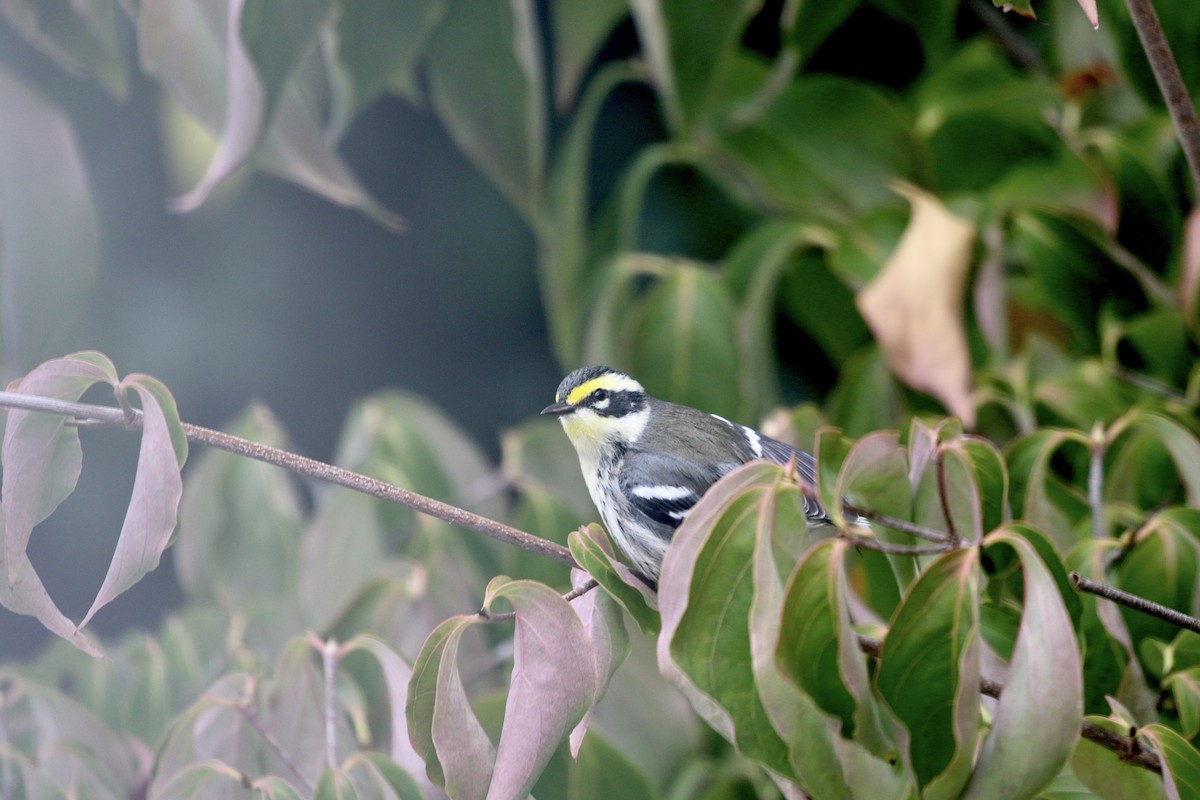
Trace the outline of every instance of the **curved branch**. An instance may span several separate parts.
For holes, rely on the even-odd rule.
[[[570,566],[577,566],[568,549],[556,543],[446,503],[359,473],[246,439],[188,423],[181,423],[189,441],[223,450],[287,469],[298,474],[317,479],[411,508],[419,512]],[[143,416],[135,408],[129,418],[121,409],[82,403],[71,403],[49,398],[0,391],[0,407],[16,408],[63,415],[82,422],[85,427],[110,427],[141,428]]]

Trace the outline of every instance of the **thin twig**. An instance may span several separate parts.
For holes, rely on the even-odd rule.
[[[510,622],[516,620],[516,611],[496,614],[489,613],[485,608],[480,608],[476,613],[484,621],[490,623]],[[589,579],[578,587],[575,588],[563,595],[563,599],[569,602],[582,596],[593,589],[597,588],[598,584],[594,579]]]
[[[1070,572],[1070,578],[1075,587],[1081,591],[1092,593],[1138,611],[1167,621],[1181,628],[1200,633],[1200,619],[1191,616],[1106,584],[1094,581],[1075,572]]]
[[[568,549],[556,543],[454,506],[368,476],[280,449],[221,432],[184,422],[183,429],[189,441],[223,450],[287,469],[298,474],[324,481],[405,506],[424,514],[515,546],[570,566],[577,566]],[[130,421],[120,409],[0,391],[0,406],[59,414],[103,425],[137,428],[141,426],[141,413],[136,410]]]
[[[1162,29],[1160,22],[1151,0],[1126,0],[1126,4],[1176,129],[1184,155],[1192,175],[1194,188],[1200,194],[1200,126],[1187,89]]]
[[[904,555],[922,555],[943,553],[956,548],[956,544],[946,541],[936,544],[923,545],[913,544],[902,544],[883,542],[877,539],[843,534],[844,538],[854,546],[885,553]]]
[[[326,766],[330,769],[336,769],[338,765],[336,737],[336,709],[335,694],[338,647],[335,639],[331,638],[320,647],[324,676],[324,713],[326,756]]]
[[[234,705],[236,709],[253,729],[259,734],[288,770],[292,773],[305,791],[306,796],[312,796],[316,788],[302,772],[279,740],[275,737],[258,716],[253,699],[253,683],[250,684],[248,697]]]
[[[1103,463],[1106,447],[1106,439],[1102,424],[1098,421],[1093,428],[1090,445],[1090,455],[1088,479],[1088,498],[1092,521],[1092,538],[1098,540],[1105,537],[1103,507],[1103,488],[1104,484]]]
[[[848,502],[843,502],[842,506],[844,511],[903,533],[909,534],[932,542],[945,544],[947,540],[947,533],[900,519],[869,509],[857,506]]]
[[[1161,774],[1163,769],[1157,755],[1143,751],[1134,736],[1126,736],[1112,732],[1084,719],[1081,724],[1081,736],[1117,754],[1127,763]],[[860,650],[868,656],[878,659],[882,655],[883,644],[881,640],[859,634],[857,638]],[[980,693],[986,696],[1000,699],[1004,687],[996,681],[981,676],[980,685]]]
[[[935,459],[935,470],[939,497],[941,505],[947,524],[946,541],[957,543],[960,539],[951,511],[951,506],[945,471],[945,458],[946,450],[938,449]]]

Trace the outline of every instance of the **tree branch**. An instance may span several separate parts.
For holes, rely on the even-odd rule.
[[[1093,581],[1075,572],[1071,572],[1069,577],[1076,588],[1082,591],[1095,594],[1145,614],[1162,619],[1184,629],[1200,633],[1200,619],[1191,616],[1100,582]]]
[[[1144,751],[1136,739],[1135,731],[1128,736],[1115,733],[1085,720],[1081,724],[1081,736],[1117,754],[1127,763],[1161,774],[1162,770],[1161,762],[1155,754]],[[881,640],[859,634],[858,639],[859,649],[868,656],[878,659],[882,655],[883,644]],[[979,693],[999,700],[1004,687],[996,681],[981,677]]]
[[[298,474],[317,479],[411,508],[419,512],[570,566],[577,566],[568,549],[556,543],[446,503],[359,473],[246,439],[188,423],[182,423],[188,441],[223,450],[287,469]],[[0,406],[62,415],[83,422],[83,427],[116,426],[134,429],[142,426],[142,414],[134,408],[129,418],[121,409],[59,400],[10,392],[0,392]]]
[[[1183,80],[1151,0],[1126,0],[1133,23],[1175,126],[1178,137],[1193,180],[1193,189],[1200,195],[1200,126],[1186,86]]]

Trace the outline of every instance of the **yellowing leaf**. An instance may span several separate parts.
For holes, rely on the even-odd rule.
[[[970,365],[963,319],[963,295],[975,230],[970,223],[950,213],[936,198],[911,185],[901,184],[896,188],[912,205],[912,216],[896,249],[877,277],[859,292],[855,302],[879,344],[892,371],[912,387],[933,395],[970,428],[974,420],[974,408],[970,395]]]

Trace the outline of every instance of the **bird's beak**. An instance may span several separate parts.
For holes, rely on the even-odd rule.
[[[544,415],[562,416],[571,413],[576,409],[565,402],[556,402],[543,409],[540,413]]]

